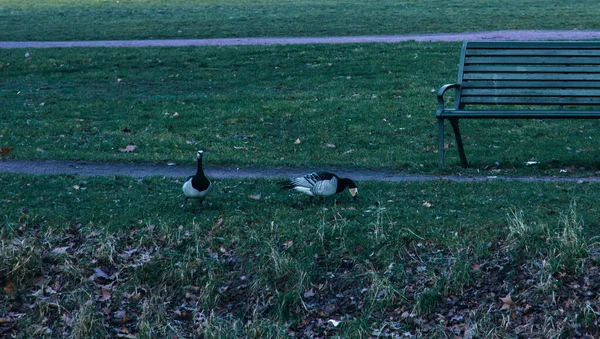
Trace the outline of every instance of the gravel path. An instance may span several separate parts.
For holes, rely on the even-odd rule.
[[[355,36],[333,37],[270,37],[248,38],[206,39],[138,40],[88,41],[56,41],[46,42],[42,41],[0,42],[0,49],[21,48],[46,48],[69,47],[139,47],[162,46],[201,46],[252,45],[289,44],[326,44],[349,43],[384,42],[389,43],[409,41],[431,42],[436,41],[515,40],[575,40],[600,39],[600,31],[556,30],[551,31],[539,30],[507,30],[503,31],[455,33],[421,34],[382,36]]]
[[[105,176],[120,175],[138,178],[152,176],[157,176],[175,178],[184,178],[196,172],[196,166],[187,166],[160,164],[119,163],[109,163],[55,160],[10,160],[0,161],[0,172],[33,174],[38,175],[55,175],[62,174],[84,176]],[[373,181],[406,182],[445,180],[460,182],[477,182],[499,180],[503,180],[527,182],[551,181],[574,182],[600,182],[600,177],[563,177],[541,176],[530,177],[516,176],[477,176],[443,175],[410,174],[384,169],[358,169],[328,168],[327,169],[343,177],[349,177],[359,181]],[[276,179],[296,177],[318,169],[316,168],[264,167],[244,167],[240,168],[216,166],[206,166],[205,171],[208,176],[215,179],[238,178],[255,178]]]

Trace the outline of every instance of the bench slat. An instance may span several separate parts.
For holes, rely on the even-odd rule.
[[[592,80],[596,81],[600,81],[600,74],[572,74],[550,73],[476,73],[465,73],[463,76],[463,80],[537,80],[560,81],[588,81]]]
[[[559,81],[504,81],[486,80],[476,81],[473,80],[469,81],[464,81],[462,85],[462,89],[473,88],[600,88],[600,82],[588,81],[566,82],[561,80]]]
[[[573,49],[578,50],[599,49],[597,42],[581,41],[573,41],[569,42],[563,41],[552,42],[542,41],[500,41],[496,42],[474,41],[467,43],[468,49],[524,49],[528,50],[547,49]]]
[[[576,97],[600,97],[600,89],[563,89],[555,88],[547,89],[543,88],[533,89],[527,89],[519,88],[521,89],[507,88],[492,89],[486,88],[482,89],[478,88],[468,88],[462,90],[462,95],[465,96],[530,96],[551,97],[555,96]]]
[[[533,66],[529,65],[523,66],[497,66],[465,65],[464,72],[474,72],[497,73],[523,72],[534,73],[600,73],[600,67],[570,66]]]
[[[521,56],[492,56],[488,57],[474,56],[466,56],[464,63],[465,65],[472,64],[531,64],[548,65],[552,64],[569,65],[600,65],[600,58],[594,57],[541,57],[535,56],[531,57]]]
[[[466,56],[546,56],[550,57],[555,56],[600,56],[600,49],[580,50],[558,49],[540,49],[536,50],[526,49],[471,49],[471,48],[466,51]]]
[[[463,96],[461,98],[461,103],[466,104],[480,104],[519,105],[600,105],[600,98],[588,97],[557,97],[521,96],[504,97],[502,96]]]
[[[566,119],[582,119],[597,118],[600,113],[598,110],[592,111],[585,111],[575,110],[571,111],[563,110],[542,110],[538,111],[534,110],[466,110],[455,111],[451,110],[443,111],[443,117],[472,118],[492,118],[497,119],[504,118],[508,119],[521,118],[535,118]]]

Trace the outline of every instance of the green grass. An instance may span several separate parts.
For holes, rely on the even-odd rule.
[[[0,92],[4,115],[0,123],[0,147],[13,146],[11,157],[27,159],[68,159],[105,161],[188,162],[198,147],[207,150],[212,165],[333,166],[391,168],[414,172],[437,172],[436,90],[440,85],[455,81],[460,44],[456,43],[411,43],[375,44],[174,48],[90,48],[34,50],[27,59],[23,50],[0,50],[0,72],[6,85]],[[561,170],[586,174],[594,173],[598,169],[597,149],[593,142],[600,124],[596,121],[484,120],[463,122],[462,127],[468,158],[476,170],[491,174],[543,174],[561,175]],[[451,172],[459,163],[452,133],[448,132],[447,162]],[[130,144],[137,146],[135,152],[125,153],[118,151]],[[530,160],[540,162],[535,167],[524,166]]]
[[[596,2],[591,0],[569,1],[506,0],[493,2],[480,0],[422,1],[361,1],[357,0],[341,1],[299,1],[283,0],[243,1],[239,0],[219,1],[199,1],[183,0],[164,2],[156,0],[101,0],[87,1],[77,0],[27,1],[5,0],[0,5],[0,41],[47,40],[78,40],[208,38],[274,36],[375,35],[515,29],[599,29],[598,17],[600,13]]]
[[[306,197],[278,190],[275,182],[263,180],[220,180],[200,212],[192,202],[184,212],[181,208],[180,180],[157,178],[38,176],[0,174],[4,215],[0,225],[0,278],[1,316],[13,319],[0,329],[29,337],[46,333],[47,337],[134,334],[144,337],[201,334],[211,337],[252,336],[284,337],[289,334],[331,336],[383,333],[437,335],[468,331],[506,335],[535,319],[530,335],[550,331],[571,336],[574,325],[583,333],[593,333],[596,304],[586,305],[585,292],[597,281],[599,260],[595,237],[599,230],[598,184],[493,182],[481,183],[459,183],[446,181],[399,183],[360,182],[362,197],[354,202],[347,193],[311,204]],[[555,319],[556,304],[566,309],[560,323],[543,323],[546,318]],[[503,311],[500,298],[510,293],[515,304]],[[334,328],[329,320],[342,321]],[[513,321],[501,326],[509,315]]]

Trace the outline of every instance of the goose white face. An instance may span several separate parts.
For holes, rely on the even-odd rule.
[[[197,156],[198,160],[200,157],[201,159],[203,155],[203,151],[201,150],[200,150],[198,151],[197,152]]]
[[[358,188],[350,188],[349,191],[352,196],[352,197],[356,198],[358,194]]]

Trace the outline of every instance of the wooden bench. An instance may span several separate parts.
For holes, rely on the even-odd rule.
[[[450,122],[454,132],[462,166],[468,166],[459,128],[459,119],[577,119],[600,118],[600,41],[586,42],[465,42],[462,47],[457,83],[442,86],[437,93],[438,107],[436,114],[438,121],[438,165],[441,169],[444,165],[444,123],[446,119]],[[454,102],[451,108],[445,107],[444,94],[451,89],[455,92]]]

